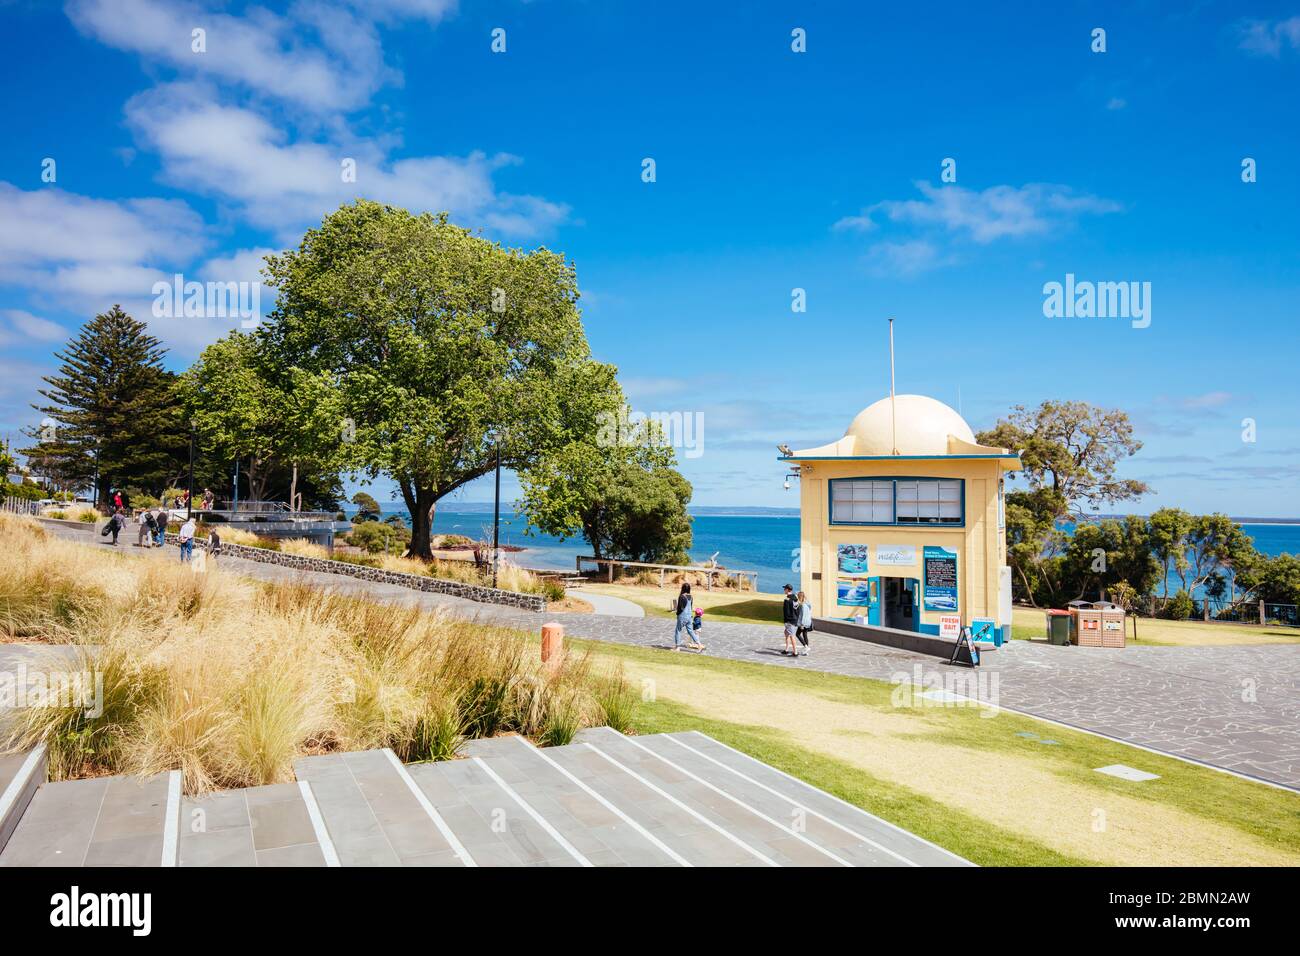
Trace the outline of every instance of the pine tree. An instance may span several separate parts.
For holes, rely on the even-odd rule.
[[[184,468],[186,434],[183,426],[174,375],[163,368],[162,361],[166,351],[144,326],[115,305],[109,312],[95,316],[55,358],[62,362],[57,374],[43,378],[49,387],[38,391],[53,404],[32,406],[48,418],[37,432],[41,441],[23,452],[34,463],[44,462],[49,471],[67,480],[95,481],[99,501],[105,500],[110,489],[131,486],[161,490],[162,485]]]

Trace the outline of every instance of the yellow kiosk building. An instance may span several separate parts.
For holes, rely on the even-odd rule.
[[[818,617],[954,638],[968,625],[975,639],[1000,643],[1011,636],[1011,576],[1006,560],[1004,474],[1022,467],[1017,453],[978,444],[970,427],[956,411],[935,399],[918,395],[899,395],[874,403],[856,416],[842,438],[829,444],[783,455],[782,460],[797,466],[801,489],[801,589],[807,594]]]

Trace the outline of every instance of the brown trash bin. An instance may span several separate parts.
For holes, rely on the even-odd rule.
[[[1076,645],[1083,646],[1122,648],[1126,643],[1125,612],[1122,607],[1106,601],[1091,602],[1083,601],[1074,601],[1069,604],[1071,619],[1071,642]]]

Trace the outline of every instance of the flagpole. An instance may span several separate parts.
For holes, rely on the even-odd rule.
[[[891,409],[892,447],[892,454],[896,456],[900,453],[897,446],[896,417],[895,384],[893,319],[891,316],[889,324],[890,361],[891,383],[890,391]]]

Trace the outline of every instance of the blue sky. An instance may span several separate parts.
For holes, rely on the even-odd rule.
[[[294,245],[304,229],[355,195],[436,211],[510,244],[559,248],[577,263],[587,330],[596,356],[617,365],[635,410],[701,413],[704,453],[681,460],[700,505],[792,505],[773,446],[819,444],[837,438],[856,411],[888,392],[887,316],[896,317],[898,390],[928,394],[957,406],[977,430],[1015,404],[1074,398],[1129,411],[1146,446],[1124,471],[1158,489],[1134,510],[1170,505],[1244,515],[1300,516],[1300,390],[1294,370],[1300,350],[1300,140],[1294,102],[1300,87],[1300,3],[999,4],[993,13],[964,2],[886,11],[847,3],[653,4],[548,0],[336,0],[270,5],[84,0],[64,4],[0,1],[0,78],[8,92],[0,151],[0,434],[37,420],[28,405],[54,350],[88,317],[120,301],[165,340],[178,370],[232,323],[150,317],[152,283],[178,272],[198,281],[256,280],[260,254]],[[1151,283],[1150,327],[1122,318],[1045,318],[1043,286],[1070,273],[1080,280]],[[341,183],[341,159],[357,160],[357,183]],[[206,30],[206,53],[192,52],[193,28]],[[791,311],[794,288],[806,290],[807,312]],[[1257,182],[1241,181],[1245,157],[1257,162]],[[940,180],[944,159],[956,160],[956,183]],[[793,29],[806,30],[806,53],[791,50]],[[645,157],[656,160],[656,182],[641,181]],[[505,53],[490,50],[495,28],[505,29]],[[1105,53],[1092,52],[1094,28],[1105,29]],[[1256,442],[1242,441],[1244,418],[1255,420]],[[41,180],[44,159],[55,159],[55,182]],[[486,501],[492,488],[481,483],[465,497]]]

